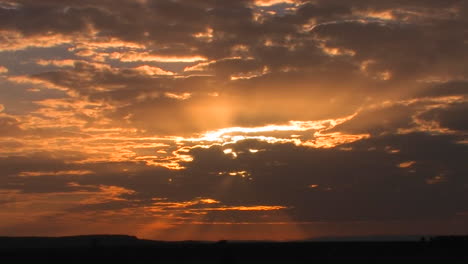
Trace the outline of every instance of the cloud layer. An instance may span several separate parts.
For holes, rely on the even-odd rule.
[[[8,235],[56,235],[94,233],[127,233],[155,239],[302,239],[316,236],[459,233],[465,232],[468,212],[467,146],[468,44],[468,4],[463,0],[371,1],[290,0],[266,1],[173,0],[65,1],[0,0],[0,217],[0,233]]]

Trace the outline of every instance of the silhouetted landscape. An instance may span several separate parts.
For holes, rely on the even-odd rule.
[[[133,236],[117,235],[89,235],[85,236],[55,237],[0,237],[0,257],[6,263],[62,263],[72,263],[118,261],[118,263],[304,263],[314,261],[318,263],[360,263],[366,262],[391,263],[401,262],[410,263],[468,263],[468,236],[446,236],[424,237],[409,236],[400,238],[396,237],[382,237],[380,241],[378,237],[373,237],[375,241],[369,241],[370,237],[366,238],[338,238],[309,241],[279,242],[235,241],[219,241],[215,242],[199,241],[188,241],[170,242],[139,239]]]

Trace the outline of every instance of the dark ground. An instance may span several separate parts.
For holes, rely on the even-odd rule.
[[[336,242],[235,242],[228,241],[208,242],[185,241],[181,242],[167,242],[143,240],[128,236],[78,236],[76,237],[46,238],[33,237],[25,238],[0,237],[0,263],[132,263],[406,263],[468,263],[468,237],[433,237],[424,241]]]

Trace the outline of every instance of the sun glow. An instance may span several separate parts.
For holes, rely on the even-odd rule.
[[[200,137],[186,138],[178,138],[178,142],[196,142],[201,145],[209,146],[213,144],[230,144],[238,142],[242,140],[253,139],[263,141],[270,143],[292,143],[305,146],[320,148],[329,148],[338,145],[355,141],[370,136],[367,134],[349,135],[336,132],[330,133],[327,131],[355,117],[357,113],[341,118],[312,121],[290,121],[286,124],[282,125],[273,124],[255,127],[231,127],[205,132]],[[231,149],[225,149],[224,154],[235,154]],[[276,135],[282,132],[292,132],[287,135],[281,136]],[[250,153],[255,153],[259,150],[252,149]]]

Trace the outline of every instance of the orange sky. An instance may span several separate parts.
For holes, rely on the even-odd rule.
[[[302,0],[142,0],[86,0],[82,1],[32,0],[0,0],[0,235],[17,236],[116,233],[161,240],[202,239],[287,240],[334,236],[441,234],[465,234],[468,230],[467,128],[468,50],[468,4],[461,0],[372,1]]]

